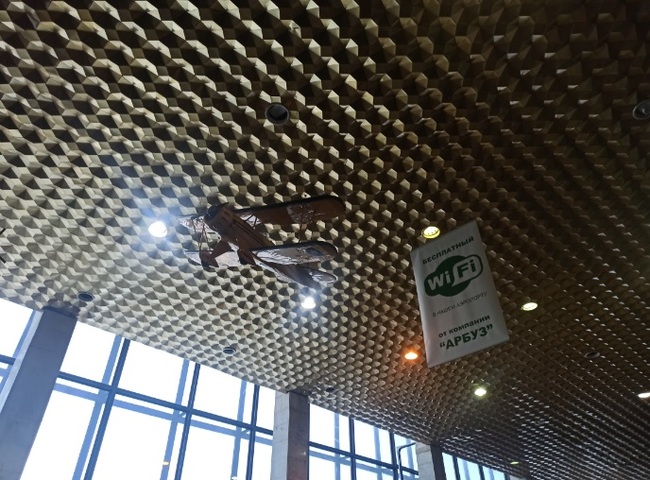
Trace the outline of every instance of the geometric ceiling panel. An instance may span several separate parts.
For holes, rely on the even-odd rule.
[[[650,478],[650,404],[636,395],[650,388],[650,121],[632,118],[633,107],[650,96],[650,6],[642,0],[565,0],[295,1],[201,2],[183,1],[3,1],[0,16],[0,210],[1,296],[34,308],[55,305],[77,308],[80,320],[274,389],[307,393],[313,403],[531,479]],[[435,224],[445,233],[474,219],[478,224],[510,335],[509,342],[429,370],[424,359],[408,364],[402,355],[409,346],[424,350],[410,251],[424,243],[422,228]],[[314,311],[299,307],[306,290],[253,266],[208,272],[188,262],[182,251],[194,247],[192,236],[174,221],[178,216],[202,213],[216,201],[244,208],[328,194],[345,202],[345,215],[305,227],[265,227],[273,243],[318,240],[335,244],[339,253],[322,267],[338,279],[318,293]],[[278,126],[265,119],[265,109],[276,101],[290,109],[290,121]],[[169,222],[171,232],[162,240],[148,235],[147,226],[158,218]],[[471,387],[479,381],[490,388],[486,398],[474,398]],[[541,305],[527,313],[518,307],[530,298]],[[83,303],[76,298],[79,291],[93,292],[95,300]],[[226,346],[236,346],[235,356],[222,353]]]

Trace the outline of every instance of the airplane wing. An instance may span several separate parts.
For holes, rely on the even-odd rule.
[[[234,211],[251,226],[255,226],[261,223],[268,223],[280,225],[285,227],[294,224],[308,224],[313,223],[319,220],[326,220],[340,215],[345,212],[345,203],[340,199],[333,196],[326,195],[322,196],[302,199],[270,205],[240,209]]]
[[[323,284],[327,285],[332,283],[336,281],[337,277],[335,275],[319,270],[304,267],[300,267],[306,271],[306,273],[311,277],[313,281],[319,284]]]
[[[337,248],[328,243],[319,241],[310,241],[301,243],[289,244],[251,249],[251,252],[261,260],[267,262],[283,265],[292,265],[321,262],[332,259],[337,252]]]

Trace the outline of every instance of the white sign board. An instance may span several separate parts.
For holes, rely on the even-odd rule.
[[[504,342],[509,338],[503,315],[476,222],[472,221],[412,251],[411,256],[414,269],[428,366],[433,367]]]

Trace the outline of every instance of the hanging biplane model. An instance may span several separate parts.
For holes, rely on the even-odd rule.
[[[345,212],[345,205],[338,197],[328,196],[321,196],[264,206],[237,209],[227,204],[212,205],[205,215],[197,215],[181,218],[180,223],[193,233],[199,244],[198,249],[184,252],[192,262],[201,265],[206,269],[217,269],[230,268],[242,265],[257,265],[272,272],[282,281],[294,281],[302,285],[313,288],[319,288],[336,280],[334,275],[317,269],[318,263],[331,259],[338,252],[333,245],[320,241],[311,241],[279,245],[274,244],[261,232],[265,224],[274,224],[285,227],[295,224],[306,225],[322,220],[328,220]],[[220,237],[218,241],[209,243],[208,232],[214,232]]]

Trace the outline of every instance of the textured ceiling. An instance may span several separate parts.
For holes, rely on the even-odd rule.
[[[532,479],[650,479],[650,405],[635,395],[649,389],[650,253],[650,122],[632,119],[633,106],[650,96],[650,4],[644,0],[590,0],[270,1],[79,1],[25,2],[2,0],[0,15],[0,193],[1,295],[32,307],[71,303],[80,307],[81,320],[276,389],[307,392],[315,403]],[[346,215],[305,229],[268,228],[271,240],[318,239],[336,244],[340,254],[324,267],[339,279],[321,293],[313,312],[300,310],[301,289],[254,267],[207,273],[187,261],[181,250],[193,247],[191,236],[179,226],[161,241],[146,233],[152,220],[192,214],[216,201],[246,207],[324,194],[338,195],[346,203]],[[409,253],[424,241],[418,233],[431,222],[446,232],[475,218],[478,222],[510,333],[510,342],[433,369],[401,360],[405,348],[423,343]],[[270,102],[282,102],[292,111],[289,123],[276,127],[263,117]],[[489,384],[489,396],[479,400],[470,393],[475,382]],[[97,299],[84,305],[75,298],[78,291],[91,291]],[[531,313],[518,309],[530,297],[541,305]],[[229,344],[238,347],[236,356],[221,354]]]

